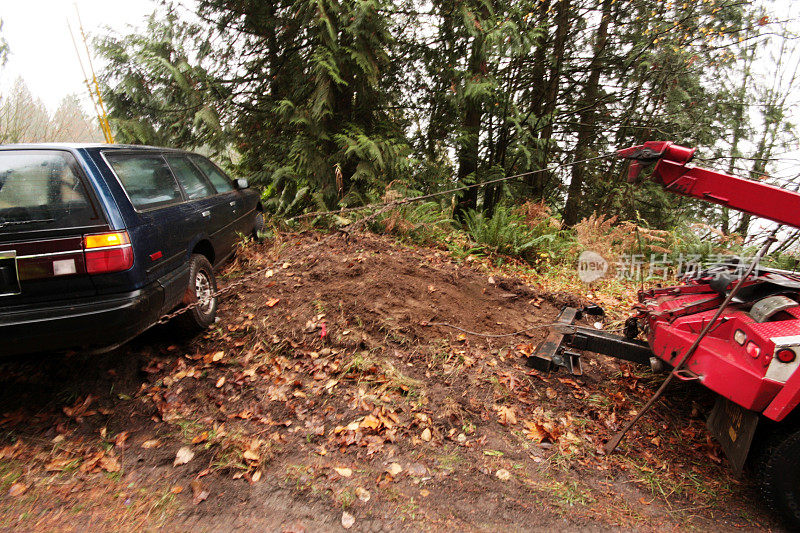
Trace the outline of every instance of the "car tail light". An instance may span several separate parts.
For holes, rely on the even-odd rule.
[[[752,341],[749,341],[745,346],[745,352],[753,358],[758,358],[761,352],[760,348]]]
[[[114,232],[98,234],[93,234],[85,235],[84,240],[86,250],[87,249],[103,248],[130,244],[130,240],[126,231],[121,231],[117,232]]]
[[[790,349],[784,349],[777,350],[776,357],[779,361],[783,363],[790,363],[794,361],[796,357],[796,355],[794,351]]]
[[[85,261],[87,273],[92,274],[115,272],[129,269],[133,264],[133,254],[128,233],[123,231],[86,235],[84,239]]]

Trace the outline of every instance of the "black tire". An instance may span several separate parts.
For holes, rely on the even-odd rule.
[[[263,239],[260,234],[264,232],[265,226],[265,217],[263,211],[256,211],[254,219],[254,226],[252,234],[254,240],[259,241]]]
[[[776,514],[782,518],[789,529],[793,531],[800,531],[800,430],[795,429],[791,431],[784,431],[778,430],[766,437],[762,443],[762,448],[756,466],[762,493],[765,502]]]
[[[205,295],[211,295],[217,291],[216,281],[211,264],[205,256],[193,253],[190,260],[190,273],[189,280],[183,300],[183,305],[194,305]],[[210,297],[208,296],[208,303],[197,305],[188,311],[175,318],[175,323],[181,329],[190,333],[195,333],[206,329],[216,321],[217,300],[216,296]]]

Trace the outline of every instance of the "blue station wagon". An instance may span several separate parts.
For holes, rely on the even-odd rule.
[[[232,254],[241,235],[255,235],[265,224],[258,195],[244,179],[232,180],[207,158],[188,152],[163,148],[115,145],[0,145],[0,355],[80,349],[105,349],[120,345],[156,323],[162,315],[187,304],[192,308],[175,319],[183,329],[202,330],[214,322],[217,307],[214,269]]]

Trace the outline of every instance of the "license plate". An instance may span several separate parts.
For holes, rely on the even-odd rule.
[[[21,290],[19,282],[16,254],[16,251],[0,251],[0,296],[6,296],[20,294]]]
[[[758,413],[745,409],[723,397],[719,396],[707,422],[707,428],[714,438],[719,442],[729,459],[736,474],[741,474],[749,451],[759,418]]]

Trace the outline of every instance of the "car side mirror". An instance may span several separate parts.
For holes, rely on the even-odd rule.
[[[242,190],[243,189],[247,189],[249,186],[248,180],[243,178],[239,178],[234,181],[234,182],[236,189]]]

